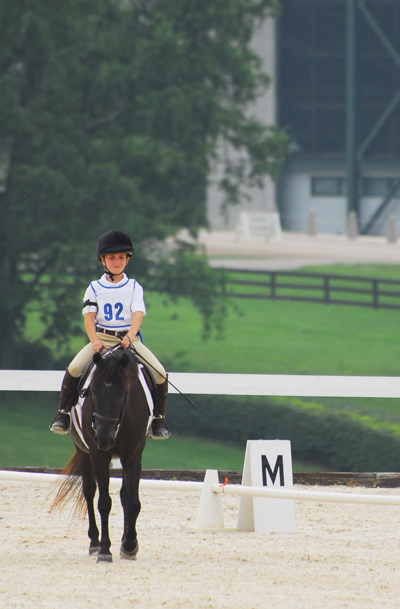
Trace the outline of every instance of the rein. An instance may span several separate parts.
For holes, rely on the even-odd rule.
[[[134,345],[133,346],[130,340],[130,346],[131,352],[134,356],[138,364],[143,362],[150,368],[151,368],[160,374],[160,376],[180,394],[193,408],[197,409],[197,405],[185,394],[178,388],[168,379],[168,375],[165,377],[146,359],[141,355],[139,354]]]
[[[100,419],[103,420],[111,422],[118,422],[120,421],[120,417],[115,418],[113,417],[108,417],[100,414],[94,411],[93,411],[92,415],[95,417]]]

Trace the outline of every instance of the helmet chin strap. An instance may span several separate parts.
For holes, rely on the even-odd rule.
[[[107,267],[106,264],[103,264],[104,269],[106,274],[109,276],[111,281],[114,282],[114,280],[115,274],[110,271]]]

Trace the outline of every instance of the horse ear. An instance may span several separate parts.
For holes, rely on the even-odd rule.
[[[100,353],[99,352],[95,352],[97,353],[94,353],[93,358],[92,358],[94,363],[96,363],[96,364],[102,360],[102,357]]]
[[[128,366],[128,365],[130,361],[129,357],[125,352],[121,357],[119,361],[119,364],[124,367]]]

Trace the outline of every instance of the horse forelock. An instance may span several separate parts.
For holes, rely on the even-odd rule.
[[[129,353],[119,350],[104,357],[96,366],[91,383],[93,385],[101,383],[105,383],[112,382],[129,388],[131,381],[137,374],[137,367],[133,365],[134,362]],[[122,365],[119,360],[126,354],[131,360],[127,366]]]

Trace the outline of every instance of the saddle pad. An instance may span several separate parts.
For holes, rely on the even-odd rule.
[[[86,391],[91,382],[93,374],[95,370],[96,366],[94,365],[86,379],[84,384],[79,393],[78,401],[77,401],[76,405],[72,407],[71,412],[71,422],[81,441],[88,450],[89,448],[84,438],[82,428],[82,408],[85,397]]]
[[[76,404],[71,410],[71,423],[73,426],[84,446],[88,449],[89,448],[84,438],[82,428],[82,411],[83,403],[85,398],[86,390],[90,385],[96,366],[94,366],[90,372],[79,394],[78,402]],[[140,364],[138,366],[138,376],[146,397],[149,410],[149,419],[147,429],[147,434],[149,433],[150,427],[153,419],[154,405],[153,399],[142,370],[144,365]]]

